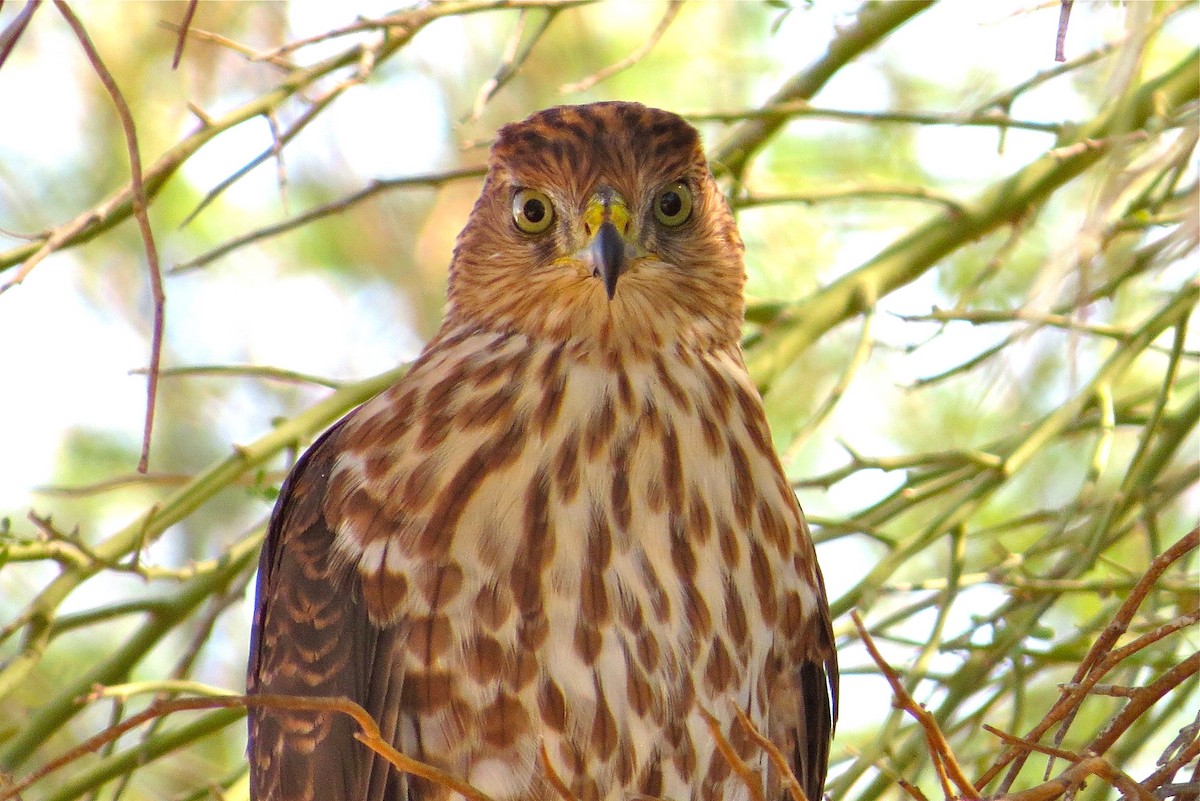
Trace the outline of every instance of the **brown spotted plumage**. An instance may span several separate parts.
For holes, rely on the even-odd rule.
[[[761,403],[739,350],[744,275],[741,240],[691,127],[674,115],[627,102],[551,109],[501,129],[484,188],[454,251],[446,320],[405,378],[346,417],[309,449],[283,487],[261,559],[249,676],[250,692],[348,697],[366,707],[398,750],[463,778],[497,801],[559,800],[550,772],[580,801],[657,798],[679,801],[746,801],[751,793],[717,748],[702,712],[710,713],[772,801],[786,798],[779,773],[734,717],[739,707],[784,754],[811,800],[821,797],[836,709],[837,667],[824,588],[804,519],[774,451]],[[356,727],[344,717],[254,708],[250,715],[251,796],[261,801],[439,801],[461,796],[393,769],[351,737]]]

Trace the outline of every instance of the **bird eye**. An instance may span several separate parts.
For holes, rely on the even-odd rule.
[[[679,181],[668,184],[659,191],[655,199],[653,208],[656,219],[665,226],[674,227],[681,225],[689,218],[693,204],[691,191],[685,183]]]
[[[512,211],[515,224],[523,232],[533,234],[541,233],[548,229],[554,220],[553,206],[549,197],[543,192],[532,189],[521,189],[513,195]]]

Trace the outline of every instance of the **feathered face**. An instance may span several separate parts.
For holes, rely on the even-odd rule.
[[[448,322],[512,330],[560,341],[581,338],[595,347],[659,347],[676,340],[703,346],[736,343],[742,322],[744,273],[741,242],[733,218],[708,169],[696,130],[674,114],[636,104],[615,102],[551,108],[503,128],[491,152],[487,179],[467,225],[458,240],[450,275]]]

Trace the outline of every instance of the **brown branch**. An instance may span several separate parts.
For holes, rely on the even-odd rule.
[[[353,736],[399,770],[426,779],[475,801],[491,801],[490,797],[461,780],[433,766],[402,754],[384,740],[376,722],[362,706],[344,697],[315,697],[269,694],[256,694],[245,696],[236,695],[198,698],[184,698],[152,703],[147,709],[87,739],[28,774],[24,778],[0,788],[0,801],[19,800],[20,793],[47,776],[119,738],[127,732],[145,723],[175,712],[214,709],[263,707],[267,708],[344,714],[352,718],[361,730]]]
[[[16,17],[3,32],[0,32],[0,67],[2,67],[40,5],[41,0],[29,0]]]
[[[933,763],[942,781],[946,799],[956,797],[948,784],[952,782],[963,799],[980,799],[979,792],[963,772],[936,720],[925,708],[917,703],[904,687],[899,675],[883,658],[857,611],[851,610],[851,618],[870,656],[891,686],[898,706],[916,719],[923,729]]]
[[[737,704],[731,702],[730,705],[743,728],[756,744],[766,752],[769,759],[779,773],[785,788],[793,801],[809,801],[786,758],[775,744],[765,737],[761,733],[748,716]]]
[[[1152,706],[1169,692],[1188,679],[1200,673],[1200,651],[1164,672],[1159,678],[1142,688],[1092,741],[1089,745],[1089,750],[1098,754],[1106,752],[1126,730]]]
[[[1065,42],[1073,0],[1061,0],[1060,11],[1056,40],[1054,60],[1057,62],[1066,62],[1065,49]]]
[[[130,164],[133,214],[138,224],[147,257],[153,304],[153,318],[150,361],[148,372],[147,398],[141,450],[137,468],[142,474],[148,470],[150,444],[156,403],[165,319],[165,295],[158,255],[148,216],[148,200],[144,182],[136,129],[130,110],[114,78],[99,55],[82,24],[64,0],[54,0],[55,5],[73,31],[93,68],[110,97],[119,117],[125,137]]]
[[[710,712],[702,707],[698,707],[699,712],[705,722],[718,749],[729,766],[739,777],[747,788],[753,801],[765,801],[761,787],[761,780],[754,772],[737,754],[731,743],[721,730],[719,722]]]
[[[1093,756],[1079,760],[1056,778],[1020,792],[1001,796],[1002,801],[1050,801],[1080,787],[1088,777],[1094,775],[1103,779],[1122,793],[1122,797],[1139,801],[1156,801],[1153,795],[1136,783],[1126,774],[1118,770],[1101,757]]]
[[[1200,544],[1200,529],[1194,529],[1153,559],[1145,572],[1079,665],[1068,686],[1070,690],[1064,692],[1040,722],[1025,735],[1024,739],[1036,742],[1057,723],[1063,720],[1080,705],[1090,690],[1117,663],[1109,661],[1114,644],[1127,630],[1130,622],[1145,598],[1163,573],[1173,564]],[[1008,791],[1029,755],[1009,747],[977,781],[978,786],[986,786],[1006,767],[1010,768],[999,788],[1001,793]],[[1126,645],[1121,659],[1131,653]]]
[[[1168,778],[1172,777],[1185,766],[1200,756],[1200,740],[1194,739],[1169,759],[1160,762],[1160,767],[1149,776],[1141,782],[1142,787],[1152,791],[1158,789]]]
[[[175,48],[172,60],[172,70],[177,69],[180,64],[185,44],[190,28],[199,0],[188,0],[188,2],[183,18],[178,28],[178,34]]]

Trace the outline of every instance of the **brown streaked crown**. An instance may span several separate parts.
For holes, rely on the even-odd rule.
[[[466,324],[520,332],[561,341],[578,339],[604,347],[656,347],[678,339],[697,344],[727,345],[737,341],[743,316],[743,247],[730,211],[709,170],[697,131],[676,114],[625,101],[550,108],[502,128],[492,149],[484,188],[457,243],[450,273],[448,325]],[[588,240],[582,217],[588,201],[601,187],[616,191],[627,203],[632,216],[629,236],[646,255],[621,276],[611,302],[602,283],[573,256]],[[512,198],[521,188],[542,191],[553,201],[555,221],[544,233],[532,235],[518,229],[512,218]],[[684,224],[669,229],[656,221],[652,207],[657,191],[673,181],[683,181],[693,194],[693,212]]]

